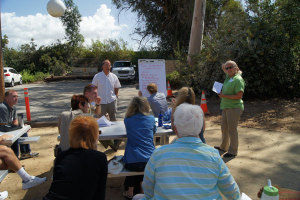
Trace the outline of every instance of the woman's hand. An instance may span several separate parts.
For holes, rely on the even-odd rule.
[[[222,91],[217,95],[221,98],[225,97],[224,96],[222,93]]]

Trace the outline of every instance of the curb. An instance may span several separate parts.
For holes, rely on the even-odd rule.
[[[57,121],[37,122],[31,121],[33,122],[27,122],[27,124],[28,124],[33,128],[48,127],[54,127],[56,126],[57,128],[58,123]]]

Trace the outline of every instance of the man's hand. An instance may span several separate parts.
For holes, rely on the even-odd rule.
[[[140,96],[141,98],[142,94],[142,93],[139,89],[138,96]]]
[[[101,97],[99,96],[97,96],[95,100],[96,105],[100,105],[101,103]]]

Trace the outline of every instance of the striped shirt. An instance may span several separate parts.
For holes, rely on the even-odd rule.
[[[213,199],[222,199],[222,198],[218,191],[219,191],[230,200],[240,199],[240,195],[239,188],[219,154],[218,151],[208,145],[204,144],[199,138],[193,137],[184,137],[178,139],[175,143],[163,146],[155,150],[147,164],[144,175],[143,186],[145,196],[144,199],[162,200],[169,199],[176,200],[193,199],[197,200],[202,199],[208,200]]]

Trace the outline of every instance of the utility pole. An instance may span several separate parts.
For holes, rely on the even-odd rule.
[[[195,55],[196,55],[200,52],[202,48],[202,44],[204,27],[204,23],[206,4],[206,0],[195,0],[193,16],[192,25],[191,29],[189,45],[188,56],[188,61],[189,65],[193,64],[192,56]]]
[[[1,24],[1,9],[0,11],[0,38],[1,36],[0,41],[0,102],[3,102],[4,100],[5,87],[4,80],[3,62],[2,57],[2,39]]]

